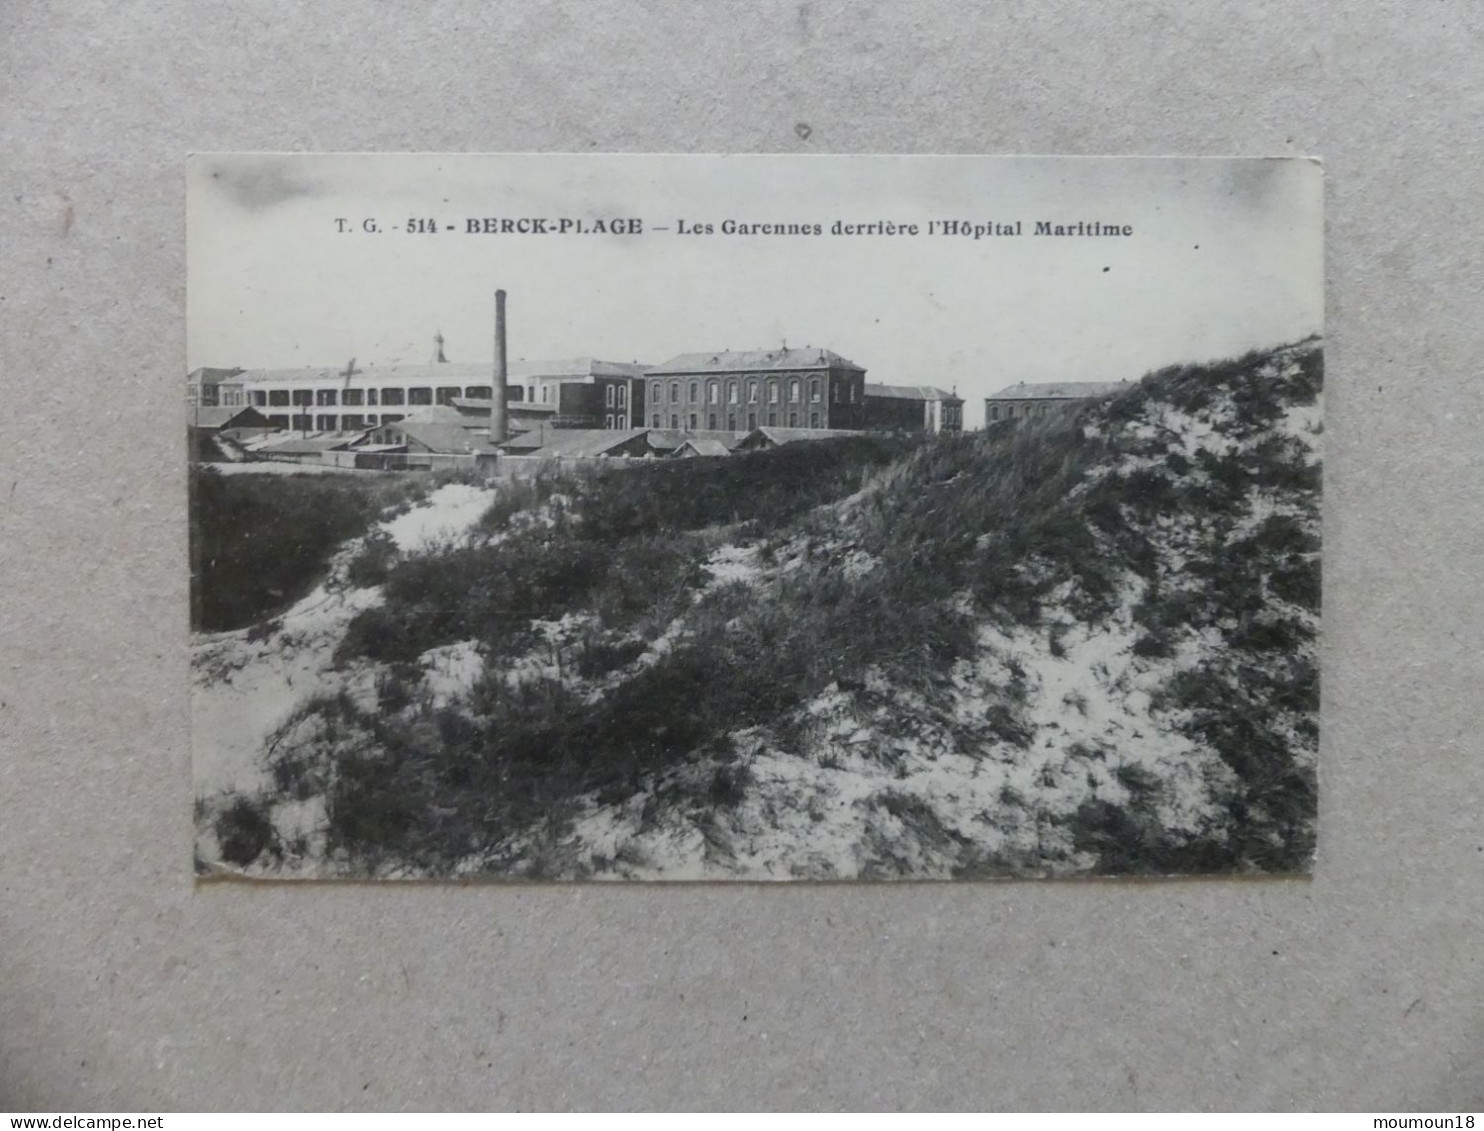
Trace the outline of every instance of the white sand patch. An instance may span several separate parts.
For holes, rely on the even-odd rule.
[[[1306,405],[1290,405],[1287,410],[1279,426],[1283,432],[1302,440],[1311,450],[1313,460],[1321,457],[1323,412],[1322,398],[1317,398],[1313,403]]]
[[[333,568],[330,578],[279,618],[281,629],[252,641],[253,628],[199,637],[193,647],[191,700],[194,784],[199,797],[227,790],[252,792],[266,784],[260,758],[264,742],[306,697],[332,690],[335,683],[331,671],[334,650],[354,615],[381,602],[380,588],[356,589],[334,587],[339,571]],[[336,555],[340,570],[355,550]]]
[[[1313,516],[1306,508],[1291,502],[1285,502],[1272,492],[1253,489],[1246,495],[1247,513],[1232,525],[1225,538],[1225,544],[1230,545],[1248,538],[1267,520],[1274,517],[1290,517],[1306,527],[1313,522]]]
[[[496,492],[491,488],[451,482],[436,490],[419,505],[380,525],[403,553],[418,553],[437,547],[456,543],[467,535],[490,505]]]
[[[1176,670],[1197,666],[1221,645],[1216,635],[1189,636],[1170,660],[1135,657],[1131,648],[1141,633],[1129,611],[1142,593],[1142,582],[1126,581],[1119,611],[1102,626],[1066,621],[1054,654],[1043,630],[982,628],[979,659],[958,665],[951,705],[938,708],[876,676],[867,680],[868,702],[833,686],[804,707],[802,754],[780,751],[767,731],[754,728],[731,735],[735,760],[716,759],[671,770],[638,796],[610,805],[583,798],[570,831],[541,845],[542,866],[598,879],[950,878],[962,869],[1021,869],[1048,874],[1085,870],[1093,861],[1074,846],[1067,819],[1086,801],[1146,806],[1168,831],[1195,830],[1212,814],[1214,793],[1232,780],[1227,766],[1174,729],[1179,717],[1153,717],[1149,698]],[[985,722],[996,708],[1010,713],[1021,731],[1008,739]],[[528,858],[535,838],[529,833],[500,846],[496,856]],[[740,797],[718,805],[712,792],[730,778]],[[901,734],[902,719],[919,720],[910,734]],[[478,873],[486,862],[471,859],[463,870]]]
[[[1216,414],[1212,409],[1193,415],[1163,402],[1147,404],[1145,418],[1131,422],[1125,430],[1127,435],[1143,440],[1160,440],[1171,450],[1193,458],[1201,449],[1223,455],[1236,445],[1232,439],[1218,431]]]
[[[1230,776],[1220,759],[1175,730],[1170,719],[1156,719],[1150,712],[1150,696],[1179,668],[1191,666],[1197,656],[1190,654],[1163,660],[1140,659],[1131,649],[1141,633],[1124,611],[1103,626],[1070,625],[1060,639],[1063,655],[1055,656],[1037,635],[1023,631],[1010,635],[989,628],[982,634],[986,650],[1006,666],[1013,664],[1025,672],[1024,718],[1034,731],[1030,751],[1020,767],[1033,770],[1028,781],[1023,773],[1015,786],[1028,797],[1041,796],[1045,804],[1069,811],[1085,800],[1098,799],[1126,804],[1131,798],[1118,772],[1132,767],[1151,775],[1161,786],[1156,806],[1161,825],[1172,830],[1196,828],[1211,809],[1210,783]],[[1211,641],[1184,644],[1186,653],[1198,653]]]
[[[759,560],[759,547],[755,545],[749,546],[738,546],[729,544],[721,547],[704,563],[704,567],[711,575],[712,582],[716,585],[738,582],[749,583],[757,579],[763,572]]]
[[[333,655],[351,620],[361,611],[381,604],[381,588],[352,588],[344,581],[349,563],[362,551],[362,538],[348,541],[332,558],[325,581],[273,622],[236,631],[198,636],[192,646],[193,777],[197,797],[209,798],[227,792],[254,793],[270,785],[262,758],[265,742],[307,698],[347,691],[365,708],[375,703],[374,670],[365,664],[343,671],[334,670]],[[450,483],[432,493],[424,503],[381,525],[406,553],[463,537],[489,505],[490,489]],[[428,679],[434,693],[460,694],[477,676],[472,657],[459,645],[437,651]]]

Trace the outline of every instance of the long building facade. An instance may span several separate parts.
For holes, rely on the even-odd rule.
[[[866,385],[864,368],[829,349],[787,348],[682,354],[658,366],[583,358],[555,361],[514,360],[507,367],[507,405],[512,434],[533,434],[539,447],[549,444],[553,433],[564,430],[603,431],[659,430],[682,437],[703,434],[737,439],[763,429],[804,438],[864,430],[961,432],[963,399],[932,386]],[[440,335],[434,361],[426,363],[280,369],[197,369],[188,376],[188,402],[196,411],[240,406],[260,412],[271,428],[305,437],[361,434],[355,442],[387,448],[417,439],[388,431],[404,423],[431,428],[459,421],[488,433],[495,374],[491,363],[455,363],[444,360]]]
[[[863,425],[865,369],[831,351],[812,347],[788,349],[766,351],[726,351],[682,354],[648,370],[645,409],[650,427],[693,432],[700,431],[748,432],[763,426],[798,428],[859,430]]]
[[[277,428],[298,431],[355,431],[397,423],[420,408],[453,405],[456,400],[491,401],[494,392],[491,364],[438,362],[428,364],[357,366],[352,362],[341,370],[330,368],[239,370],[216,396],[240,395],[242,404],[259,409]],[[569,361],[519,361],[509,364],[508,402],[550,406],[553,427],[622,429],[643,421],[644,399],[643,365],[582,358]]]
[[[985,398],[985,424],[990,425],[999,421],[1046,416],[1050,413],[1072,411],[1089,402],[1115,394],[1129,387],[1126,382],[1065,382],[1031,383],[1020,382]]]

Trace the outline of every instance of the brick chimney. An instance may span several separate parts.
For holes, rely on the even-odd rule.
[[[507,412],[508,376],[506,325],[506,292],[498,288],[495,293],[495,349],[493,395],[491,414],[490,436],[492,443],[499,443],[508,439],[508,416]]]

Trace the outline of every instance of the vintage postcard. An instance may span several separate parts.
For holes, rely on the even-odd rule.
[[[206,155],[188,161],[188,372],[193,736],[197,873],[203,877],[572,880],[927,880],[1134,874],[1306,873],[1315,853],[1323,349],[1322,168],[1310,159],[999,158],[966,156]]]

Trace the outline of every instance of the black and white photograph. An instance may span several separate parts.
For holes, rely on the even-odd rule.
[[[1316,857],[1319,776],[1323,330],[1322,167],[1310,159],[202,153],[188,160],[186,434],[189,456],[191,687],[195,868],[198,878],[572,881],[865,881],[1306,874]]]

